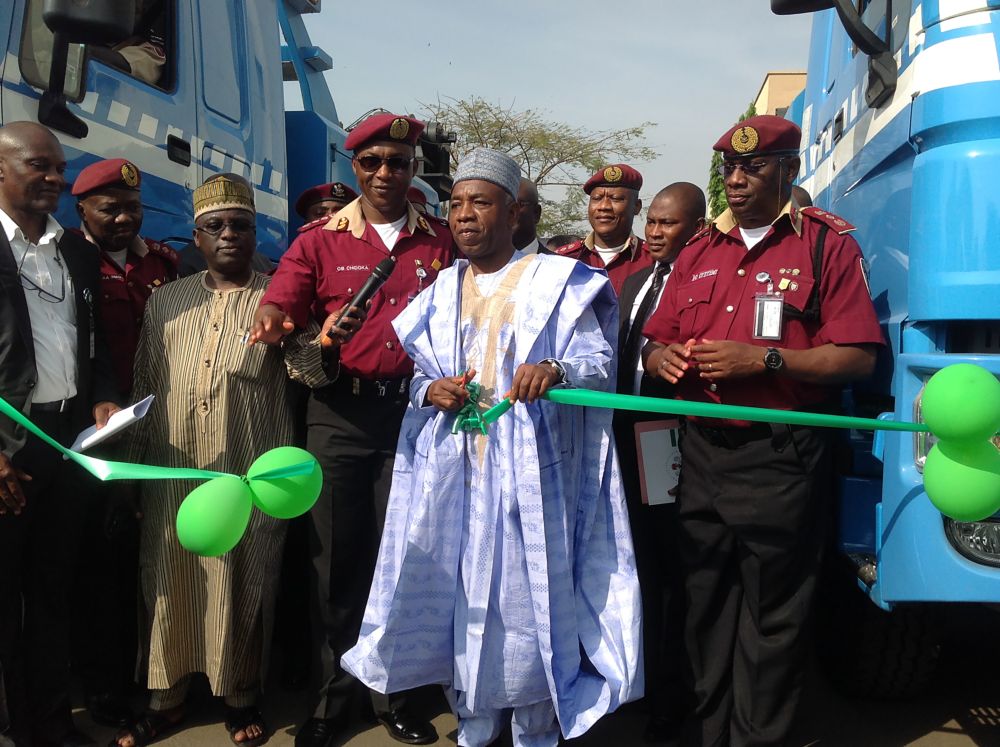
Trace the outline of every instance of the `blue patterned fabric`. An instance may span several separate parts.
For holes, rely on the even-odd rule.
[[[485,460],[475,464],[469,442],[478,434],[450,431],[455,415],[422,406],[427,388],[438,377],[459,375],[465,368],[459,316],[462,280],[469,263],[463,260],[446,270],[393,322],[399,337],[416,366],[409,407],[402,424],[382,545],[359,641],[341,660],[345,668],[378,692],[394,692],[436,682],[456,689],[468,713],[552,700],[563,735],[574,738],[626,701],[641,697],[640,604],[631,538],[611,434],[611,411],[561,406],[545,401],[517,405],[491,427]],[[605,273],[564,257],[538,256],[523,274],[514,292],[517,307],[510,351],[499,351],[497,391],[506,392],[518,364],[552,358],[562,362],[570,385],[608,391],[614,384],[612,352],[616,348],[617,302]],[[524,575],[524,589],[513,591],[504,582]],[[518,618],[512,634],[496,622]]]

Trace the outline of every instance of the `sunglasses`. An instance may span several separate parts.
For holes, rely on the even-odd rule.
[[[357,156],[353,159],[360,167],[364,171],[368,173],[376,173],[384,164],[392,172],[402,172],[409,169],[414,159],[398,156],[393,156],[386,158],[370,155],[364,156]]]
[[[217,220],[210,220],[199,226],[195,226],[195,229],[213,237],[218,237],[228,226],[234,233],[243,234],[253,232],[256,227],[254,222],[246,219],[236,219],[227,221]]]

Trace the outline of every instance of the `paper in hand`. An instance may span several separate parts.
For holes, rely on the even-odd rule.
[[[82,430],[70,448],[74,452],[82,452],[104,441],[144,417],[147,413],[154,399],[154,395],[150,395],[126,409],[120,410],[110,417],[106,426],[98,431],[95,425]]]

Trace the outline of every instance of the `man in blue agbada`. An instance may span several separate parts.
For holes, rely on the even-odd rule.
[[[444,684],[459,721],[458,743],[470,747],[490,744],[510,718],[515,745],[556,745],[560,734],[575,738],[624,702],[641,696],[639,595],[631,538],[612,444],[610,411],[557,405],[538,398],[551,387],[560,385],[605,390],[613,388],[618,305],[606,274],[561,256],[525,255],[513,248],[512,237],[520,172],[514,160],[496,151],[477,149],[458,166],[448,220],[458,246],[467,257],[446,270],[393,322],[400,340],[415,363],[411,403],[403,421],[379,559],[358,644],[343,656],[343,665],[369,687],[387,693],[433,683]],[[457,416],[468,423],[469,380],[478,382],[480,413],[506,396],[517,403],[484,434],[479,430],[452,429]]]

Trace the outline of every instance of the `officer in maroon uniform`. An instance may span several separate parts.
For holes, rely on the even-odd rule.
[[[622,285],[630,275],[651,265],[652,261],[642,240],[633,233],[632,225],[642,206],[639,194],[643,181],[641,173],[626,164],[614,164],[599,170],[583,186],[584,192],[589,195],[588,218],[593,230],[582,240],[556,249],[554,253],[578,259],[589,266],[606,269],[617,295],[621,293]]]
[[[643,330],[650,341],[644,348],[645,371],[676,385],[679,399],[805,411],[834,407],[843,384],[870,376],[883,338],[868,290],[862,254],[847,222],[818,208],[799,208],[789,197],[799,166],[799,128],[776,116],[755,116],[734,126],[713,147],[722,153],[728,209],[680,253],[659,305]],[[680,524],[679,548],[686,577],[687,599],[686,644],[694,679],[697,711],[685,732],[685,745],[780,745],[788,736],[800,692],[805,653],[803,627],[808,615],[824,543],[833,480],[829,433],[826,429],[688,417],[681,447],[683,462],[678,503]]]
[[[77,199],[77,209],[85,237],[98,247],[100,256],[101,290],[102,296],[99,304],[119,386],[123,393],[131,392],[133,363],[146,303],[153,291],[177,277],[178,254],[166,244],[138,236],[144,216],[140,194],[141,174],[135,165],[124,159],[110,159],[95,163],[82,170],[73,185],[71,192]]]
[[[355,191],[343,183],[336,182],[314,186],[304,191],[297,199],[294,207],[297,214],[305,220],[305,224],[299,229],[300,233],[309,229],[314,221],[327,219],[358,197]]]
[[[358,638],[384,521],[398,434],[413,368],[391,326],[392,319],[454,259],[453,240],[444,221],[417,213],[405,197],[415,170],[415,142],[425,125],[413,118],[382,113],[368,118],[350,133],[345,146],[355,152],[352,163],[362,196],[339,211],[329,222],[302,233],[283,256],[255,319],[251,340],[271,343],[312,316],[330,328],[328,316],[345,308],[381,260],[391,256],[397,265],[366,311],[354,310],[359,318],[346,330],[332,329],[333,339],[327,338],[328,371],[335,384],[311,394],[308,409],[308,450],[317,456],[324,470],[324,491],[311,513],[314,545],[312,551],[318,582],[318,657],[322,665],[323,683],[314,713],[295,737],[297,747],[327,747],[344,727],[352,697],[360,685],[340,667],[340,657]],[[376,714],[393,738],[415,745],[436,741],[434,728],[403,711],[400,699],[376,696]]]

